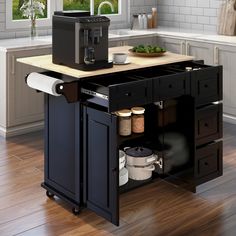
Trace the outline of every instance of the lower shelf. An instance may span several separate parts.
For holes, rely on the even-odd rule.
[[[120,193],[124,193],[140,187],[151,183],[158,180],[159,179],[160,179],[159,175],[154,173],[153,173],[152,177],[146,180],[135,180],[129,179],[129,180],[125,185],[121,186],[120,185],[119,191]]]

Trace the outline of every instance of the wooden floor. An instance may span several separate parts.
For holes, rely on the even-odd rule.
[[[112,225],[90,211],[85,209],[79,216],[72,215],[69,206],[59,199],[51,200],[45,196],[45,190],[40,187],[43,177],[43,140],[42,133],[36,133],[29,135],[20,136],[6,140],[0,137],[0,236],[19,235],[35,236],[60,235],[91,235],[95,236],[100,235],[133,235],[137,236],[142,235],[148,236],[157,235],[165,236],[184,235],[199,236],[210,235],[215,236],[219,235],[236,236],[236,125],[224,124],[224,175],[221,177],[199,187],[196,195],[163,181],[159,181],[128,193],[121,195],[120,205],[121,225],[118,227]]]

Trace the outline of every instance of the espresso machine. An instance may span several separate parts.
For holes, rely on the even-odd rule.
[[[109,17],[101,16],[90,16],[90,13],[85,11],[68,11],[55,12],[53,16],[53,20],[52,43],[53,47],[52,52],[52,57],[53,63],[58,64],[65,65],[74,68],[87,71],[91,70],[95,70],[105,68],[109,68],[113,66],[112,62],[108,60],[108,30],[110,23]]]

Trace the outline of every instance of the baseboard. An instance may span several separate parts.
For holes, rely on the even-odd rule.
[[[0,136],[4,137],[5,138],[11,137],[15,136],[29,133],[41,130],[44,128],[44,121],[38,121],[40,122],[36,122],[28,124],[12,127],[8,128],[2,127],[0,125]]]
[[[223,121],[228,123],[235,124],[236,124],[236,117],[234,116],[229,115],[227,114],[223,114]]]

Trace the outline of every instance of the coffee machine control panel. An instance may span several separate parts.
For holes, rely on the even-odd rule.
[[[107,22],[111,21],[106,17],[102,16],[92,16],[88,17],[82,17],[78,18],[78,22],[83,23],[98,23]]]

